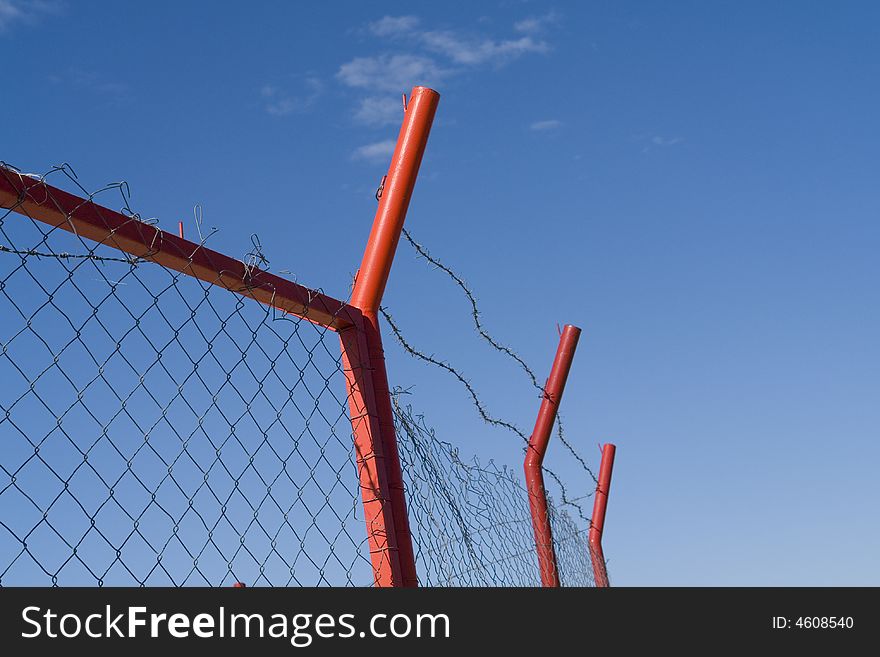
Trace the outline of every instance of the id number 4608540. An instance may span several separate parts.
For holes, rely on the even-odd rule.
[[[838,617],[816,616],[800,616],[795,619],[779,616],[774,616],[772,622],[773,629],[788,629],[792,628],[801,629],[852,629],[854,625],[854,621],[853,617],[842,616]]]

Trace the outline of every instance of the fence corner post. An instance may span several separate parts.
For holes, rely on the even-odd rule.
[[[385,585],[415,587],[418,583],[404,488],[394,426],[394,419],[378,316],[379,310],[438,103],[440,95],[432,89],[418,86],[413,88],[404,112],[404,118],[388,171],[383,183],[379,204],[352,293],[350,304],[362,312],[366,354],[375,406],[378,435],[372,437],[373,447],[366,446],[369,453],[382,453],[382,462],[377,464],[376,475],[381,478],[381,488],[387,488],[387,503],[392,521],[381,527],[369,527],[368,532],[395,549],[388,552],[395,560],[390,577],[376,572],[376,581]]]

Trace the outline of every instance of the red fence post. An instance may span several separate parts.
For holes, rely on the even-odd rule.
[[[402,578],[384,450],[379,421],[379,414],[372,376],[372,368],[366,340],[365,320],[360,316],[354,326],[339,331],[342,350],[342,362],[348,389],[348,402],[354,440],[355,453],[375,586],[383,587],[402,586]]]
[[[559,587],[560,583],[542,469],[542,465],[581,331],[576,326],[566,325],[562,332],[550,375],[547,382],[533,433],[530,438],[524,463],[524,468],[542,585],[546,587]]]
[[[350,304],[363,312],[365,340],[373,392],[375,400],[382,457],[375,474],[387,484],[393,525],[369,528],[370,533],[385,531],[387,542],[395,551],[401,578],[377,576],[376,582],[396,586],[417,586],[418,582],[395,432],[391,401],[378,318],[378,312],[406,215],[440,95],[427,87],[414,87],[407,105],[397,143],[383,187],[371,232],[354,286]],[[356,432],[356,443],[361,442]]]
[[[615,445],[608,443],[603,446],[601,463],[589,533],[589,544],[591,561],[593,566],[595,583],[597,587],[608,587],[609,583],[602,545],[602,538],[608,498],[616,449]]]

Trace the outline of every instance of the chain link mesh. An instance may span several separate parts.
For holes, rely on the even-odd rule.
[[[257,241],[242,261],[245,284],[230,290],[223,269],[207,281],[122,252],[115,246],[113,230],[100,244],[27,214],[25,199],[61,208],[45,178],[59,175],[83,191],[82,203],[118,201],[126,224],[158,232],[129,207],[127,185],[120,182],[89,195],[64,165],[37,179],[14,208],[0,210],[0,505],[0,585],[322,585],[370,585],[373,581],[339,337],[322,323],[277,311],[247,283],[251,274],[268,264]],[[393,404],[420,584],[434,586],[537,586],[540,580],[526,488],[514,471],[462,457],[453,445],[443,442],[395,393]],[[562,508],[548,499],[559,571],[563,585],[593,586],[586,527],[569,516],[563,483],[550,471],[562,490]],[[68,209],[63,218],[76,228]],[[386,313],[395,336],[399,331]]]
[[[527,491],[520,477],[508,468],[497,466],[492,460],[483,465],[476,457],[464,461],[456,447],[437,438],[422,416],[416,415],[410,406],[401,404],[400,394],[395,394],[393,400],[400,456],[407,488],[407,501],[420,581],[423,586],[541,586]],[[554,544],[561,583],[565,586],[594,586],[588,546],[588,527],[580,527],[567,512],[558,508],[548,499]]]
[[[334,332],[304,319],[281,314],[249,297],[248,289],[232,291],[136,258],[19,214],[0,210],[0,346],[0,585],[229,585],[239,580],[250,585],[361,585],[372,582],[338,339]],[[30,196],[52,193],[46,184],[30,188]],[[129,210],[124,192],[122,205],[133,222],[141,219]]]

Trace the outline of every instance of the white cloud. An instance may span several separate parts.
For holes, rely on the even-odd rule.
[[[389,158],[393,154],[396,144],[395,140],[384,140],[382,141],[364,145],[356,149],[352,154],[351,159],[356,160],[380,161]]]
[[[661,136],[653,136],[650,141],[653,145],[658,146],[669,146],[676,145],[684,140],[680,137],[673,137],[669,138]]]
[[[0,29],[4,29],[18,20],[23,20],[25,16],[23,9],[11,0],[0,0]]]
[[[543,32],[549,27],[559,22],[561,17],[556,11],[551,11],[541,16],[534,17],[529,17],[514,23],[514,30],[521,33],[528,34],[535,34]]]
[[[374,57],[358,57],[342,65],[336,75],[346,86],[376,90],[401,92],[409,90],[412,86],[432,84],[447,76],[448,72],[436,64],[432,58],[408,54],[386,55]]]
[[[516,58],[527,53],[546,53],[549,49],[549,45],[528,35],[517,39],[498,41],[487,38],[469,38],[451,31],[430,31],[421,34],[421,38],[428,49],[448,57],[457,64],[476,65],[487,63],[499,63]]]
[[[305,81],[305,89],[303,94],[298,96],[289,95],[272,85],[264,85],[259,92],[265,101],[265,108],[268,113],[274,116],[285,116],[293,113],[306,111],[314,105],[323,92],[325,86],[318,78],[308,77]]]
[[[420,22],[419,18],[415,16],[396,16],[386,16],[369,24],[367,29],[376,36],[383,37],[389,37],[405,35],[409,34],[416,30]]]
[[[112,102],[118,103],[128,100],[130,95],[130,90],[127,84],[106,79],[99,73],[95,71],[72,68],[62,73],[54,73],[48,76],[49,81],[57,85],[65,86],[97,94]]]
[[[60,4],[52,0],[32,0],[28,1],[18,0],[0,0],[0,31],[5,31],[17,23],[32,24],[47,14],[57,13],[61,8]]]
[[[548,131],[560,128],[563,124],[560,120],[554,119],[549,119],[547,120],[542,120],[534,122],[530,125],[530,129],[534,131]]]
[[[361,99],[360,104],[355,113],[355,120],[360,123],[372,126],[381,126],[399,123],[402,119],[403,112],[402,99],[391,96],[372,96]]]
[[[494,38],[483,34],[448,29],[442,30],[429,30],[422,28],[420,18],[411,15],[399,16],[385,16],[371,23],[362,31],[407,47],[411,51],[357,57],[341,65],[335,77],[347,87],[367,90],[368,97],[360,98],[354,114],[355,121],[366,125],[381,126],[396,123],[400,117],[400,105],[396,98],[383,96],[384,92],[403,93],[416,85],[435,86],[444,80],[478,67],[500,66],[528,54],[542,54],[550,51],[550,45],[538,34],[559,18],[554,11],[546,15],[521,21],[514,28],[521,34],[505,39]],[[547,126],[535,130],[548,129],[555,126]]]
[[[661,135],[639,134],[633,136],[633,139],[638,141],[643,145],[641,149],[641,153],[647,153],[655,149],[673,147],[685,141],[684,137],[676,136],[668,137]]]

